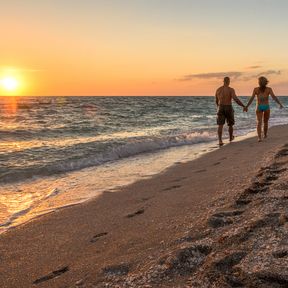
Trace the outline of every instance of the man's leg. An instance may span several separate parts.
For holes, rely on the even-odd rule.
[[[230,142],[234,140],[233,129],[233,125],[230,125],[229,128],[229,134]]]
[[[233,125],[235,124],[234,113],[233,107],[231,106],[229,110],[227,112],[227,122],[229,129],[229,138],[230,142],[234,140],[233,129]]]
[[[268,127],[268,123],[270,116],[270,110],[268,110],[264,112],[264,138],[267,138]]]
[[[218,125],[218,133],[219,145],[222,146],[223,144],[222,138],[223,130],[223,126],[225,125]]]
[[[223,131],[223,127],[225,123],[225,114],[223,112],[223,107],[219,106],[218,108],[217,115],[218,134],[219,146],[222,146],[223,144],[222,137]]]

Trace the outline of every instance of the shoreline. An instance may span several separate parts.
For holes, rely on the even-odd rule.
[[[78,205],[97,199],[104,192],[110,191],[117,194],[122,189],[140,180],[156,177],[172,167],[176,164],[182,162],[192,161],[218,148],[215,141],[196,144],[192,146],[188,145],[184,146],[174,147],[153,152],[149,152],[106,163],[103,165],[83,169],[65,174],[55,175],[48,177],[32,179],[26,181],[13,183],[6,183],[2,186],[5,191],[15,190],[22,191],[39,189],[48,192],[43,196],[30,205],[30,206],[15,212],[8,218],[0,224],[0,235],[14,228],[47,214],[53,213],[71,206]],[[123,180],[110,181],[107,186],[102,185],[98,186],[94,174],[99,175],[105,173],[109,170],[119,170],[123,169],[127,170],[127,167],[132,165],[135,169],[130,177],[129,172],[120,176],[118,175],[107,175],[113,178],[116,176]],[[93,189],[97,191],[90,195],[88,190],[87,192],[81,191],[80,195],[73,195],[69,189],[75,187],[65,187],[65,183],[69,183],[72,180],[79,183],[77,188],[88,184],[83,182],[83,177],[92,179],[90,181],[93,185]],[[149,164],[153,160],[153,167]],[[65,197],[63,202],[61,196]],[[137,168],[141,165],[141,169]]]
[[[73,171],[66,174],[54,175],[42,178],[31,179],[14,183],[6,183],[2,186],[6,193],[15,189],[19,191],[34,190],[40,190],[47,191],[41,198],[36,200],[29,206],[13,212],[9,218],[3,216],[4,221],[0,225],[0,234],[4,233],[9,230],[26,223],[41,216],[76,205],[80,205],[85,202],[95,199],[100,196],[103,192],[112,191],[116,193],[125,187],[143,179],[147,179],[156,177],[180,162],[194,161],[196,159],[219,148],[217,142],[213,140],[214,141],[199,143],[192,145],[187,145],[149,152],[110,162],[103,165],[87,168],[77,171]],[[82,196],[78,199],[78,192],[76,196],[71,193],[71,187],[65,187],[71,180],[78,182],[80,187],[85,185],[80,181],[83,177],[92,179],[90,182],[97,181],[93,175],[94,173],[99,174],[103,173],[102,169],[106,167],[113,170],[118,166],[118,170],[123,168],[122,166],[129,163],[137,161],[145,163],[150,160],[154,162],[153,170],[151,171],[151,166],[144,168],[140,171],[138,176],[121,175],[121,179],[128,178],[120,183],[111,184],[107,187],[96,187],[97,193],[92,193],[91,197],[87,191],[86,195],[81,191]],[[236,136],[234,142],[238,142],[254,136],[254,131],[247,134]],[[65,200],[61,202],[61,194],[65,194]],[[164,163],[162,158],[167,158],[170,160]],[[57,179],[62,179],[56,186]],[[157,163],[155,167],[155,159]],[[93,189],[96,189],[94,184]],[[64,184],[64,189],[62,186]]]
[[[227,145],[190,162],[176,164],[163,173],[148,179],[144,179],[121,189],[118,193],[105,192],[96,199],[46,215],[17,227],[0,235],[0,245],[3,256],[0,266],[0,273],[6,276],[0,279],[1,287],[30,287],[29,285],[41,283],[41,287],[62,287],[76,285],[86,287],[85,285],[95,285],[89,287],[104,287],[105,283],[115,283],[121,281],[129,275],[136,274],[174,249],[185,237],[196,238],[189,235],[191,228],[198,224],[203,224],[208,214],[219,206],[232,201],[239,191],[248,188],[252,179],[260,168],[267,165],[284,144],[288,136],[287,125],[270,128],[271,138],[259,144],[254,137]],[[11,269],[17,264],[18,270]],[[120,280],[115,278],[122,276]]]

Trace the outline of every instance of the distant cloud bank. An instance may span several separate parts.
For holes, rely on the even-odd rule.
[[[249,66],[245,69],[257,69],[262,68],[262,66],[256,65],[252,66]]]
[[[186,75],[176,80],[181,81],[190,81],[194,79],[222,79],[227,76],[234,80],[247,81],[257,78],[261,76],[277,75],[281,75],[281,70],[267,70],[257,73],[258,74],[253,73],[253,74],[241,71],[236,71],[218,72],[208,73],[190,74]],[[250,66],[250,69],[257,69],[261,68],[261,66]]]

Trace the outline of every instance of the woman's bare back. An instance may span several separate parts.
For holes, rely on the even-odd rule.
[[[257,98],[257,104],[269,104],[269,96],[271,93],[271,89],[270,87],[266,87],[264,92],[262,91],[260,91],[260,87],[258,87],[254,89],[254,92]]]

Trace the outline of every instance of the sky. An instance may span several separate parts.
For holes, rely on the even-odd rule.
[[[288,0],[134,0],[0,0],[0,33],[1,37],[0,54],[0,95],[27,95],[36,96],[65,95],[126,96],[214,95],[216,88],[222,85],[222,78],[227,75],[231,77],[231,86],[235,88],[238,95],[250,95],[253,88],[257,86],[257,78],[261,75],[267,76],[277,95],[288,95],[288,31]],[[17,89],[8,91],[1,83],[6,78],[17,80]]]

